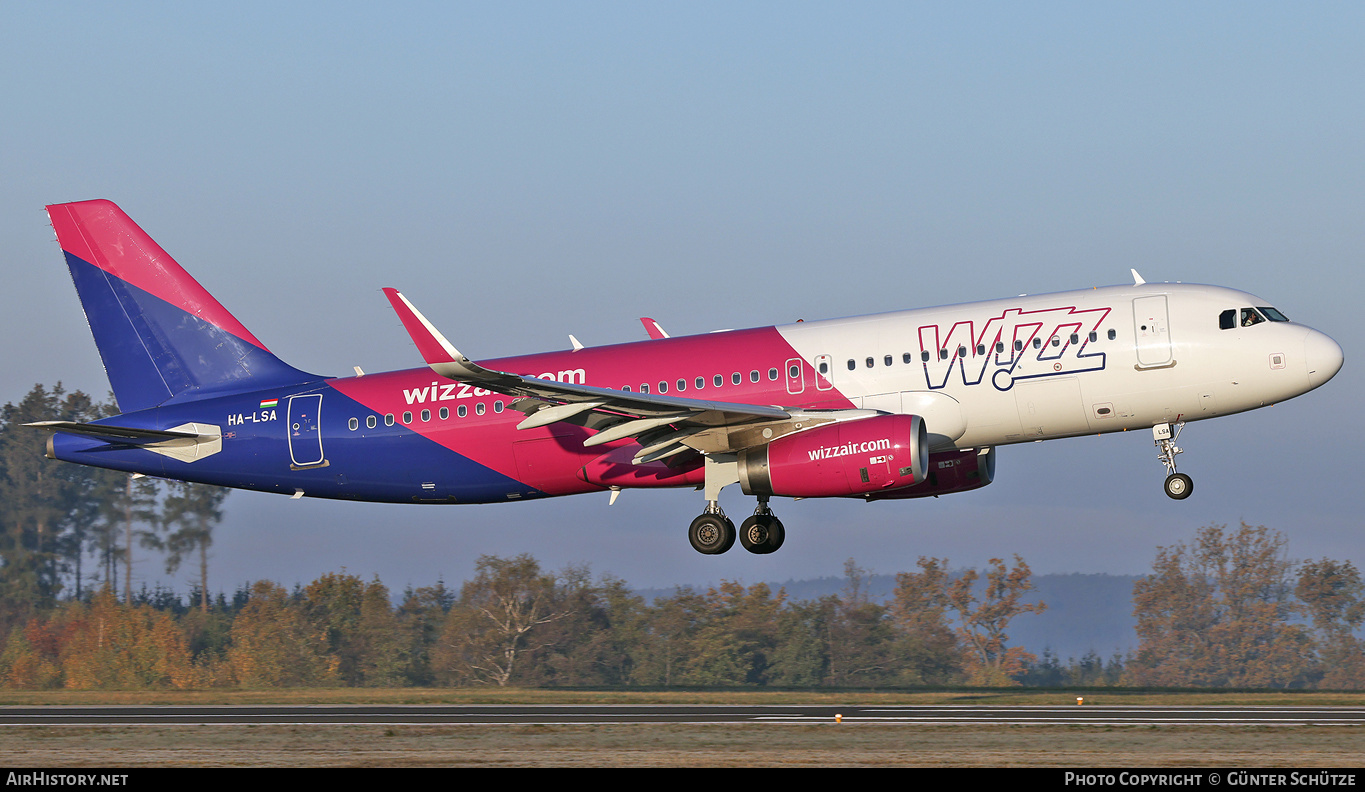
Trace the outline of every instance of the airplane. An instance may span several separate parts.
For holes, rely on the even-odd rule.
[[[46,421],[48,458],[165,478],[288,495],[397,503],[452,504],[504,502],[629,489],[691,487],[703,491],[706,507],[688,528],[689,543],[701,554],[723,554],[737,539],[750,553],[767,554],[782,546],[787,531],[770,507],[771,498],[909,499],[972,491],[994,481],[997,447],[1025,442],[1133,430],[1151,430],[1169,498],[1187,498],[1194,482],[1176,467],[1177,439],[1186,423],[1251,410],[1301,395],[1329,381],[1343,365],[1343,350],[1331,337],[1290,320],[1258,296],[1215,286],[1146,282],[1133,270],[1133,284],[672,338],[652,318],[641,319],[650,339],[629,343],[566,350],[475,362],[459,352],[401,292],[383,290],[427,366],[385,373],[324,378],[283,363],[111,201],[95,200],[46,207],[122,414],[86,423]],[[720,491],[733,483],[757,502],[738,530],[719,505]]]

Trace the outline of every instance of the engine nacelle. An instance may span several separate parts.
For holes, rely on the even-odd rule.
[[[808,497],[861,495],[911,486],[925,481],[928,452],[927,432],[922,418],[911,415],[881,415],[826,425],[780,438],[765,446],[740,451],[738,458],[740,483],[745,494]]]
[[[933,453],[928,458],[926,481],[904,489],[887,492],[878,492],[865,496],[867,500],[902,499],[935,496],[978,489],[992,483],[995,474],[996,456],[994,449],[989,448]]]

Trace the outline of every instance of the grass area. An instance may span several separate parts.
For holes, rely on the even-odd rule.
[[[0,764],[37,768],[240,767],[1054,767],[1060,768],[1211,767],[1357,768],[1365,762],[1365,741],[1358,727],[1118,727],[1038,726],[730,725],[667,725],[497,726],[457,727],[320,726],[73,728],[48,727],[0,729]]]

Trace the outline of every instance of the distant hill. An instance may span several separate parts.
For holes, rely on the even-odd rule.
[[[1023,647],[1041,658],[1044,650],[1049,648],[1063,663],[1072,658],[1079,659],[1092,650],[1105,661],[1116,652],[1125,653],[1137,647],[1131,590],[1139,576],[1071,573],[1033,576],[1034,589],[1028,602],[1044,601],[1048,607],[1043,614],[1024,614],[1012,622],[1009,631],[1011,645]],[[820,578],[768,583],[774,590],[785,589],[789,600],[809,600],[842,593],[847,583],[842,577]],[[865,581],[870,599],[885,602],[891,598],[895,587],[895,575],[868,575]],[[635,592],[649,600],[673,595],[675,589],[640,589]],[[706,584],[693,587],[705,591]]]

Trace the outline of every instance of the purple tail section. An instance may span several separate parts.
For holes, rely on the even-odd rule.
[[[121,412],[152,408],[168,401],[300,383],[319,379],[280,361],[113,202],[98,200],[47,206],[48,215],[61,245]]]

